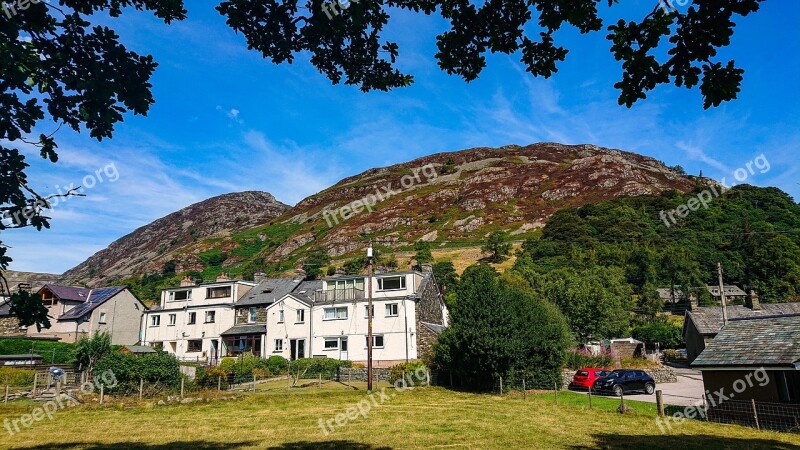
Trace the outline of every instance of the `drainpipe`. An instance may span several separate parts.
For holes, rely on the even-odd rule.
[[[410,362],[409,361],[409,345],[408,324],[407,307],[406,305],[407,299],[404,299],[403,302],[404,313],[405,345],[406,363]]]

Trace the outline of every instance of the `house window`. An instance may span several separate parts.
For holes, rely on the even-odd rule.
[[[275,339],[275,352],[282,352],[283,350],[283,339]]]
[[[202,350],[202,340],[188,340],[187,343],[187,352],[201,352]]]
[[[382,335],[373,335],[373,348],[383,348],[384,346],[384,336]],[[365,345],[368,345],[369,339],[368,341],[368,337],[369,336],[365,337]]]
[[[369,318],[369,307],[370,306],[366,305],[364,307],[364,316],[365,318]],[[372,307],[372,315],[373,319],[375,317],[374,310],[374,304]]]
[[[397,317],[399,314],[399,308],[397,303],[393,303],[391,304],[386,304],[386,317]]]
[[[280,311],[279,309],[278,323],[283,323],[284,321],[284,311],[282,308]]]
[[[324,308],[324,320],[347,319],[348,315],[347,307],[334,307],[330,308]]]
[[[222,287],[217,287],[207,288],[207,294],[206,298],[211,299],[227,298],[231,296],[231,286],[224,286]]]
[[[405,277],[401,276],[393,277],[380,278],[377,280],[378,286],[378,291],[391,290],[398,290],[406,288],[406,282]]]
[[[191,299],[191,290],[185,290],[181,291],[178,291],[170,292],[170,300],[173,301],[183,301]]]
[[[339,338],[325,338],[324,343],[324,350],[338,350],[339,348]]]
[[[168,326],[175,326],[177,321],[177,315],[175,314],[169,314],[168,318],[169,320]]]
[[[300,309],[296,311],[296,323],[304,323],[305,321],[305,310],[301,309]]]
[[[186,322],[190,325],[196,324],[196,312],[190,312],[188,315],[188,322]]]
[[[205,315],[205,323],[214,323],[215,321],[215,311],[207,311]]]
[[[249,310],[249,322],[251,323],[255,323],[257,320],[257,308],[255,307],[250,307]]]
[[[151,316],[151,326],[155,327],[160,326],[160,315],[155,315]]]
[[[106,313],[104,312],[100,312],[99,317],[98,323],[101,324],[106,324]]]

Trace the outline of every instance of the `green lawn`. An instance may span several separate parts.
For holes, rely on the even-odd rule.
[[[588,397],[561,392],[556,405],[553,393],[529,395],[524,399],[519,395],[501,397],[450,391],[442,388],[421,388],[399,392],[387,388],[388,398],[379,406],[373,406],[365,418],[360,416],[324,435],[319,424],[361,403],[363,408],[370,400],[366,393],[338,383],[328,382],[322,388],[310,386],[289,391],[275,383],[254,394],[238,394],[238,400],[220,400],[199,404],[157,406],[151,401],[136,405],[122,405],[113,400],[103,407],[88,404],[57,411],[51,420],[45,419],[11,437],[3,432],[0,447],[22,449],[110,449],[114,448],[141,449],[265,449],[348,448],[355,449],[412,448],[502,449],[519,448],[596,448],[627,449],[660,448],[673,450],[686,448],[775,449],[800,449],[800,435],[759,432],[745,427],[689,422],[664,435],[655,424],[653,405],[626,400],[635,412],[624,416],[613,412],[619,402],[614,399],[594,397],[593,410],[588,409]],[[17,418],[37,406],[30,402],[14,402],[0,406],[0,420]]]

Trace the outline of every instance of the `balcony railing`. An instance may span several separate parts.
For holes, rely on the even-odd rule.
[[[315,292],[315,302],[336,301],[358,300],[366,297],[363,289],[349,288],[344,289],[336,289],[324,291],[320,290]]]

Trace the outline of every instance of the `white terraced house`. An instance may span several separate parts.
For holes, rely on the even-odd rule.
[[[183,280],[180,287],[162,290],[160,304],[150,309],[143,317],[140,334],[141,341],[144,345],[155,346],[162,346],[164,350],[174,355],[181,360],[215,363],[221,357],[227,356],[229,351],[222,339],[222,332],[232,327],[235,321],[235,303],[254,287],[256,283],[231,280],[223,273],[215,282],[196,284],[188,277]]]
[[[367,303],[368,276],[359,275],[299,283],[293,291],[275,299],[265,310],[263,317],[266,330],[257,353],[263,356],[280,355],[288,359],[307,357],[345,359],[361,363],[367,362]],[[429,351],[441,331],[447,326],[448,312],[432,273],[401,272],[377,274],[372,279],[373,305],[373,360],[376,367],[386,367],[403,362],[416,360]]]

